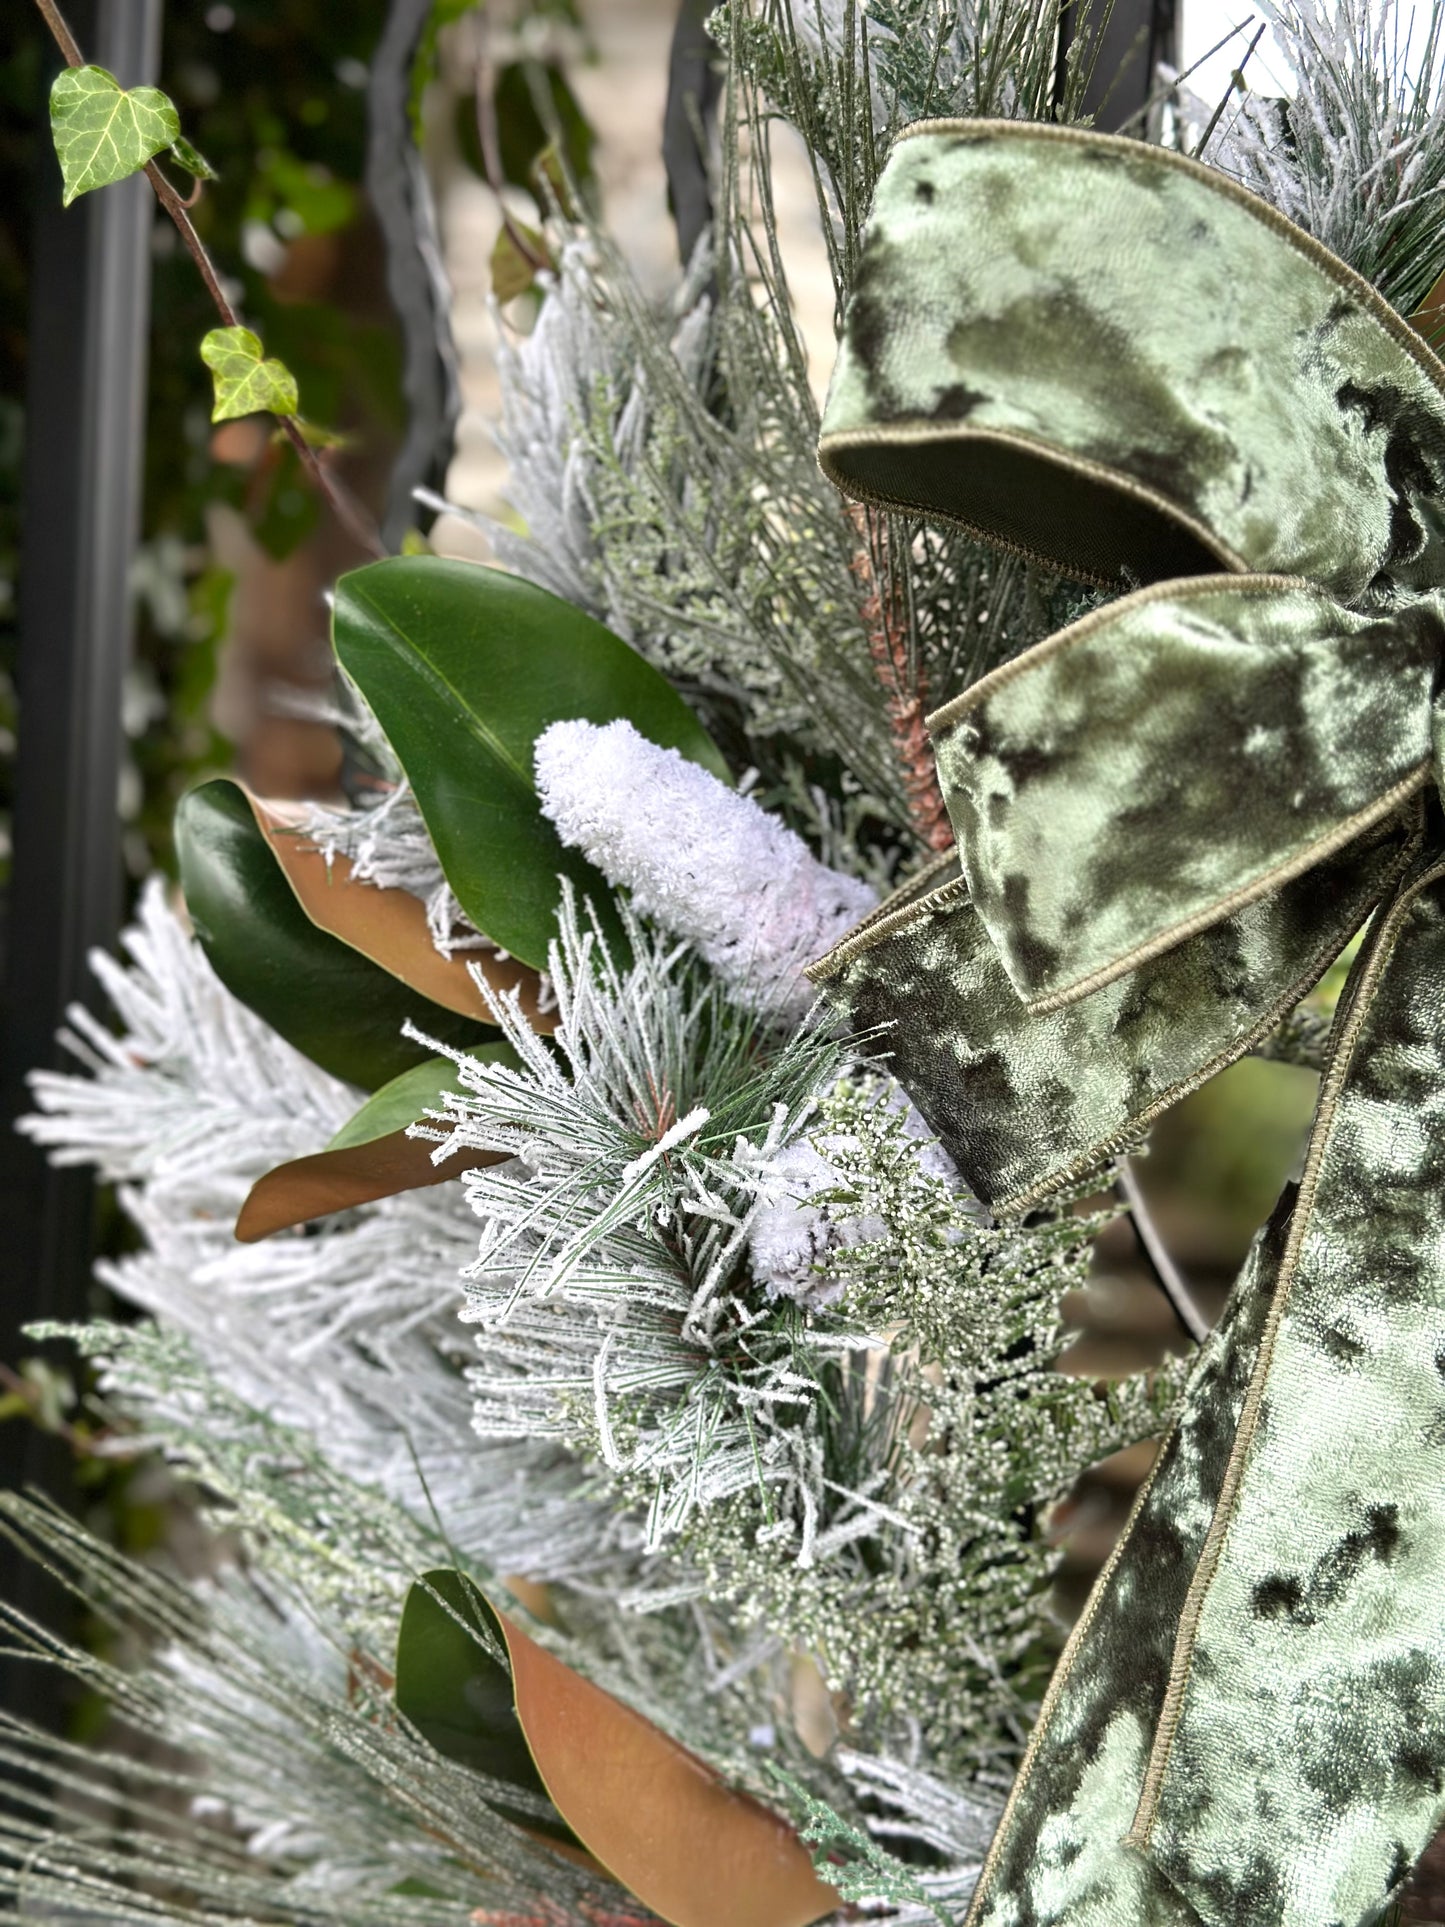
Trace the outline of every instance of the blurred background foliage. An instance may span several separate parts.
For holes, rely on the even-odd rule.
[[[381,281],[380,254],[360,190],[365,149],[366,63],[385,14],[382,0],[357,0],[342,9],[317,0],[239,1],[166,10],[160,81],[220,176],[203,194],[193,217],[243,312],[299,376],[306,411],[384,457],[401,424],[397,345]],[[250,422],[229,436],[211,431],[209,377],[196,346],[214,319],[202,286],[168,222],[158,218],[152,229],[154,265],[142,545],[136,561],[136,648],[124,719],[131,754],[122,799],[128,869],[133,877],[170,860],[169,819],[176,798],[197,772],[231,760],[213,705],[220,643],[227,630],[235,584],[238,542],[218,539],[217,510],[231,512],[264,555],[282,562],[315,532],[319,512],[289,450]],[[0,661],[5,751],[13,742],[14,589],[22,531],[17,493],[23,426],[29,214],[36,192],[37,141],[47,139],[45,95],[51,69],[43,28],[31,8],[16,4],[0,24],[3,199],[0,251],[5,398],[0,423]]]

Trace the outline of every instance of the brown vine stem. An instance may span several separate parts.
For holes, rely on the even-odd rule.
[[[906,624],[894,589],[879,578],[887,575],[887,527],[881,515],[856,502],[849,511],[860,540],[851,569],[865,592],[860,611],[867,628],[870,652],[888,700],[890,729],[902,768],[910,815],[926,845],[937,852],[948,848],[954,841],[925,724],[928,707],[927,681],[921,666],[909,667]],[[1159,1232],[1131,1166],[1126,1159],[1120,1163],[1115,1190],[1127,1212],[1147,1266],[1187,1334],[1198,1344],[1208,1335],[1209,1323]]]
[[[311,481],[353,539],[375,557],[384,557],[387,552],[373,524],[328,470],[294,418],[276,417]],[[172,220],[196,266],[224,327],[241,325],[187,209],[194,203],[182,197],[167,179],[154,159],[145,163],[144,172],[160,204]],[[36,4],[68,67],[85,66],[84,56],[55,0],[36,0]]]
[[[924,720],[929,708],[927,680],[921,665],[909,663],[907,627],[894,586],[887,580],[888,534],[885,519],[864,505],[855,503],[849,511],[860,540],[851,567],[864,593],[859,610],[868,633],[870,655],[887,698],[890,731],[901,767],[910,817],[927,848],[936,852],[947,850],[955,839],[937,780],[936,767]]]

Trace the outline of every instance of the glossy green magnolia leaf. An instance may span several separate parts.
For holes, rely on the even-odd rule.
[[[556,720],[583,719],[600,724],[623,718],[658,746],[673,747],[727,782],[729,773],[714,743],[669,683],[616,635],[571,605],[517,576],[434,556],[381,561],[340,578],[332,628],[337,654],[378,718],[412,785],[447,877],[462,907],[477,928],[521,962],[544,969],[555,932],[561,873],[604,909],[611,894],[600,874],[575,851],[566,850],[539,808],[533,777],[533,746],[539,733]]]
[[[206,182],[219,181],[219,174],[191,142],[182,136],[173,141],[169,155],[177,165],[197,179]]]
[[[443,1756],[544,1801],[548,1797],[517,1716],[504,1630],[479,1589],[458,1570],[438,1569],[428,1572],[408,1590],[398,1634],[394,1694],[398,1709]],[[542,1819],[529,1806],[519,1810],[528,1827],[568,1840],[574,1838],[559,1818]]]
[[[279,417],[295,417],[300,402],[295,378],[280,360],[264,357],[262,344],[255,332],[240,326],[211,329],[202,340],[200,354],[214,378],[214,403],[211,420],[217,423],[265,411]]]
[[[458,1089],[457,1065],[449,1058],[432,1056],[394,1078],[373,1093],[325,1147],[330,1151],[351,1149],[406,1129],[430,1111],[440,1110],[443,1094]],[[518,1059],[509,1044],[501,1041],[471,1047],[468,1054],[480,1061],[518,1068]]]
[[[336,1076],[372,1090],[432,1057],[430,1051],[400,1034],[408,1017],[436,1040],[469,1049],[495,1040],[495,1033],[422,997],[345,943],[315,926],[300,906],[239,786],[220,778],[187,793],[176,812],[175,835],[183,889],[196,933],[222,983],[297,1049]]]
[[[97,65],[63,69],[53,84],[50,99],[51,132],[62,173],[64,205],[69,206],[79,195],[124,179],[137,172],[158,153],[172,146],[180,137],[179,116],[167,95],[151,86],[124,90],[113,74]]]
[[[382,1086],[321,1151],[295,1158],[266,1172],[252,1187],[238,1216],[234,1233],[239,1242],[249,1243],[355,1206],[455,1179],[468,1168],[506,1161],[506,1152],[475,1152],[433,1163],[434,1143],[407,1133],[429,1110],[440,1110],[442,1093],[457,1087],[457,1068],[450,1058],[430,1058]],[[516,1055],[505,1042],[473,1047],[470,1054],[480,1060],[517,1065]]]

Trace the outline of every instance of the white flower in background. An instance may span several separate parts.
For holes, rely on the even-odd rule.
[[[581,850],[614,885],[627,888],[639,913],[688,941],[743,1004],[780,1023],[797,1024],[814,998],[801,968],[828,948],[875,903],[870,886],[825,867],[781,820],[676,752],[648,743],[626,720],[599,726],[581,720],[555,723],[537,738],[534,762],[542,806],[564,843]]]

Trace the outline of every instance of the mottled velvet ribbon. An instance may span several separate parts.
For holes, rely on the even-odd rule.
[[[1138,1137],[1152,1118],[1267,1032],[1373,911],[1338,1014],[1304,1167],[1258,1238],[1128,1528],[1061,1660],[968,1919],[984,1927],[1357,1927],[1374,1920],[1445,1814],[1445,835],[1439,800],[1445,600],[1445,370],[1411,328],[1344,264],[1219,173],[1111,136],[1019,124],[933,123],[906,132],[881,177],[825,415],[820,460],[840,487],[861,500],[959,523],[992,543],[1125,593],[950,700],[929,723],[958,846],[815,965],[812,975],[860,1033],[870,1031],[977,1191],[1001,1213],[1029,1208]]]

